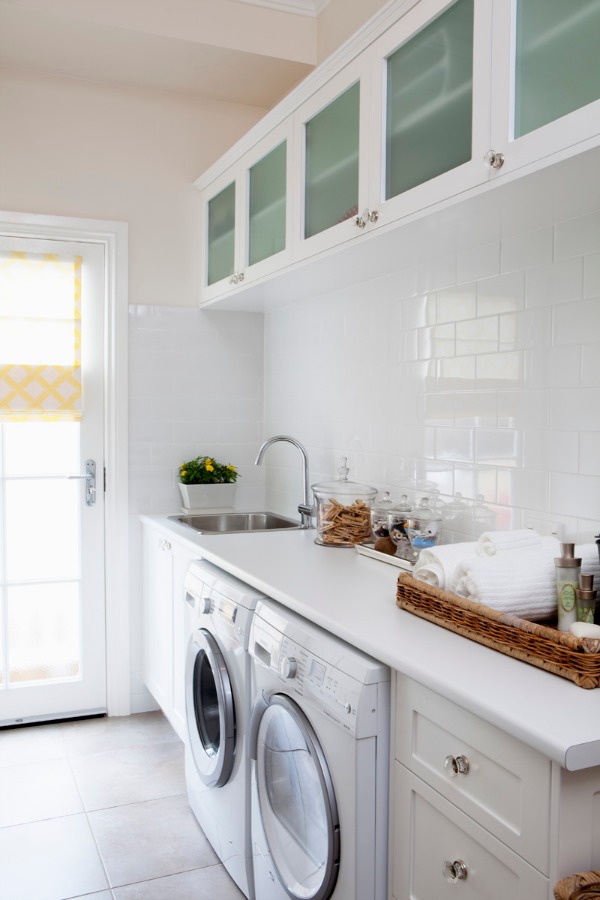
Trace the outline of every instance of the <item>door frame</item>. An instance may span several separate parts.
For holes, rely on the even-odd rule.
[[[109,716],[129,715],[131,709],[130,680],[129,552],[128,469],[128,352],[128,224],[124,222],[0,211],[0,235],[9,237],[70,240],[99,244],[105,248],[105,335],[106,339],[104,380],[105,396],[104,422],[105,430],[105,464],[108,475],[105,491],[105,552],[107,712]]]

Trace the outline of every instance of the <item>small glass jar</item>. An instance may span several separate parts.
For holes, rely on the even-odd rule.
[[[417,551],[436,546],[440,537],[442,517],[430,507],[429,498],[423,497],[409,515],[407,522],[407,532],[412,548]]]
[[[384,537],[389,537],[388,516],[390,510],[394,505],[389,491],[384,491],[380,499],[376,499],[371,506],[371,533],[374,541]]]
[[[336,481],[319,483],[312,486],[317,508],[317,535],[315,543],[327,546],[342,547],[352,547],[356,544],[371,540],[371,523],[370,510],[377,493],[376,488],[348,480],[348,470],[345,457],[339,470],[340,478]]]
[[[392,507],[388,513],[388,523],[389,535],[396,546],[398,552],[410,548],[410,543],[406,528],[409,515],[413,507],[406,494],[403,494],[398,502]]]

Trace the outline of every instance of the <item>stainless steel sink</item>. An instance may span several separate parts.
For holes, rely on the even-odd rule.
[[[299,522],[280,515],[265,511],[256,512],[232,512],[208,514],[169,516],[169,519],[187,526],[199,533],[205,534],[214,533],[231,533],[254,532],[299,529],[303,527]]]

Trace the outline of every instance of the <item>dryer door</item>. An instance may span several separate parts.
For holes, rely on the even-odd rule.
[[[186,662],[186,682],[185,693],[186,719],[191,752],[200,778],[208,787],[221,787],[229,780],[233,767],[235,754],[236,723],[233,691],[226,664],[217,642],[208,629],[200,628],[192,633],[188,646]]]
[[[256,760],[256,782],[262,823],[272,860],[282,884],[290,898],[306,900],[326,900],[332,895],[338,875],[340,854],[340,826],[333,784],[322,748],[310,723],[298,705],[285,695],[275,694],[254,709],[260,720],[252,723],[251,732],[257,738],[251,754]]]

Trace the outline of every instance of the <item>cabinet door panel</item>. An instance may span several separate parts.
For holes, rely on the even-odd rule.
[[[408,767],[518,853],[527,858],[542,871],[547,872],[549,864],[550,761],[536,751],[458,706],[408,679],[398,679],[396,731],[396,757]],[[468,759],[468,770],[462,774],[455,774],[450,761],[457,758]]]
[[[394,860],[393,895],[411,900],[453,900],[457,897],[470,900],[547,900],[549,889],[548,880],[530,865],[453,806],[402,766],[395,763],[395,804],[396,830],[392,856]],[[451,881],[453,863],[455,875],[461,873],[461,878]]]
[[[503,167],[492,173],[492,178],[500,178],[526,165],[532,170],[599,145],[600,137],[600,0],[584,0],[574,3],[569,0],[509,0],[494,5],[493,41],[493,84],[491,130],[491,147],[505,156]]]
[[[172,583],[173,561],[170,542],[153,529],[144,529],[144,536],[143,635],[143,676],[144,682],[164,712],[170,717],[172,712],[173,694],[172,647],[173,629],[172,612]]]
[[[474,0],[459,0],[387,58],[386,149],[386,200],[469,161],[471,157],[472,131],[473,61],[473,34]]]
[[[252,266],[280,252],[286,247],[286,143],[284,141],[249,169],[248,226],[248,264]]]
[[[209,286],[228,277],[233,274],[235,265],[235,225],[236,185],[233,181],[222,190],[208,202],[207,269],[207,282]]]
[[[518,0],[516,12],[515,61],[515,113],[514,134],[517,138],[572,112],[600,98],[600,2],[596,0],[578,0],[577,4],[569,0]]]
[[[304,238],[309,238],[358,213],[360,84],[356,82],[305,124],[305,170],[304,199],[305,205]]]
[[[367,203],[369,123],[369,83],[367,54],[363,54],[328,82],[308,101],[297,110],[294,116],[294,145],[301,151],[295,164],[296,195],[294,258],[303,258],[360,235],[362,231],[356,225],[356,217]]]

